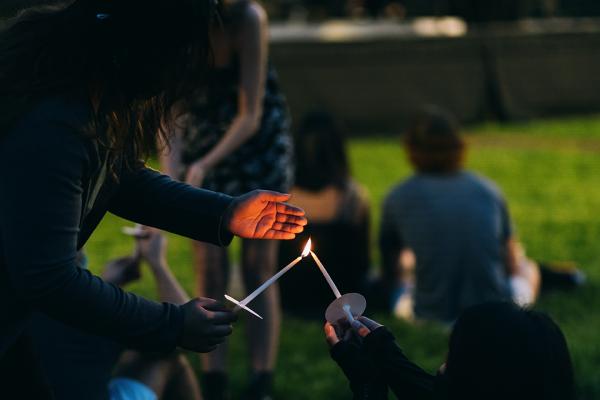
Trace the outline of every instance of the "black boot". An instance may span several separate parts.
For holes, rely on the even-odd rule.
[[[228,375],[223,372],[207,372],[202,374],[201,379],[202,383],[202,387],[201,387],[204,400],[231,400],[231,395],[229,389]]]
[[[255,372],[251,377],[248,387],[245,392],[244,400],[273,400],[273,372]]]

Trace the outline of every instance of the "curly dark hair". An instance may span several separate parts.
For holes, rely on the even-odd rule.
[[[344,188],[350,176],[350,169],[344,139],[336,121],[330,113],[323,111],[314,111],[307,114],[301,121],[295,141],[296,159],[296,185],[301,188],[315,192],[321,190],[330,185],[340,188]]]
[[[115,157],[125,155],[128,160],[145,158],[156,148],[157,136],[161,136],[164,143],[168,142],[163,122],[171,120],[174,105],[194,96],[203,86],[205,74],[210,58],[209,29],[215,10],[215,0],[75,0],[60,5],[27,9],[6,23],[0,31],[0,134],[6,131],[23,115],[46,97],[84,92],[93,106],[95,117],[94,125],[103,129],[89,129]]]
[[[447,173],[454,172],[462,168],[465,156],[466,144],[459,132],[459,125],[453,116],[440,108],[433,106],[429,106],[424,108],[413,117],[408,126],[403,138],[411,163],[417,171],[428,173]]]
[[[445,375],[442,381],[446,387],[448,400],[463,399],[485,399],[489,400],[510,399],[518,400],[531,399],[556,400],[573,400],[575,396],[575,385],[573,368],[567,342],[559,326],[547,315],[536,311],[523,309],[512,303],[491,302],[474,306],[464,311],[457,321],[450,337],[448,356]]]

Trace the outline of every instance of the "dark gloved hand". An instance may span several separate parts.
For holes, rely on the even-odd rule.
[[[340,367],[350,383],[350,387],[354,395],[354,400],[365,399],[387,399],[387,385],[381,378],[377,366],[371,364],[367,356],[363,351],[362,338],[370,332],[366,325],[353,323],[354,327],[342,320],[335,326],[327,322],[324,327],[326,339],[331,348],[330,353],[332,358]]]
[[[232,333],[232,324],[237,318],[235,314],[227,309],[215,300],[207,298],[196,298],[181,306],[184,314],[184,323],[183,330],[178,345],[183,348],[197,352],[210,352],[216,349],[219,344],[225,341],[226,337]]]

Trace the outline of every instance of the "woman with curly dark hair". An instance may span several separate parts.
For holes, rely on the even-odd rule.
[[[25,329],[34,310],[80,330],[117,340],[129,347],[164,353],[178,346],[200,352],[212,351],[230,332],[234,315],[212,300],[193,300],[182,306],[149,301],[108,284],[77,265],[77,254],[107,211],[128,219],[219,245],[228,244],[234,235],[258,239],[292,239],[306,222],[301,210],[283,203],[289,196],[273,192],[258,191],[236,197],[193,188],[149,169],[141,162],[155,146],[157,135],[166,136],[160,124],[171,119],[173,105],[194,95],[203,85],[210,50],[208,28],[214,13],[213,0],[77,0],[61,6],[26,10],[0,30],[0,305],[0,385],[6,394],[13,390],[24,398],[44,398],[52,396],[43,384]]]

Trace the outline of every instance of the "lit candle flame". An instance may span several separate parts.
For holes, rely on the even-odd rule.
[[[310,254],[311,248],[311,240],[309,237],[309,240],[307,242],[301,255],[303,258],[308,256]]]

